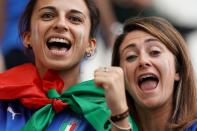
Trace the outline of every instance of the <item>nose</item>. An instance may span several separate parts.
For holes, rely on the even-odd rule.
[[[64,32],[68,31],[69,28],[68,25],[66,18],[64,16],[60,16],[59,19],[58,17],[54,24],[54,28],[56,31],[62,33],[60,32]]]
[[[139,67],[142,68],[146,68],[151,66],[150,60],[148,56],[146,55],[140,55],[139,60]]]

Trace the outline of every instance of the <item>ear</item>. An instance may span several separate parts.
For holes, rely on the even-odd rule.
[[[22,34],[24,35],[22,37],[23,41],[23,45],[27,48],[29,48],[30,45],[31,47],[31,41],[30,32],[26,32]]]
[[[89,40],[89,44],[87,48],[86,47],[86,52],[87,54],[91,54],[91,56],[94,52],[96,48],[96,39],[92,38]]]
[[[179,81],[180,79],[180,77],[179,72],[176,72],[175,75],[175,81]]]

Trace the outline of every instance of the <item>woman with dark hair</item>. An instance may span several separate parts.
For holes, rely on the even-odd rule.
[[[139,130],[142,131],[197,131],[197,107],[196,103],[197,97],[197,90],[196,80],[193,69],[188,50],[186,46],[187,45],[183,38],[169,22],[161,18],[155,17],[143,17],[141,18],[134,18],[127,21],[124,26],[123,32],[116,40],[113,50],[112,67],[105,68],[101,68],[95,71],[95,83],[105,89],[107,103],[112,113],[110,121],[115,129],[119,130],[124,129],[129,129],[128,116],[131,115],[136,123]]]
[[[76,130],[80,131],[85,130],[91,131],[94,130],[104,131],[104,124],[108,118],[110,112],[106,105],[103,90],[96,88],[92,80],[80,83],[80,64],[84,57],[85,56],[90,57],[95,50],[96,42],[94,38],[94,33],[99,20],[99,14],[97,9],[92,0],[74,0],[70,1],[64,0],[30,0],[20,21],[20,34],[25,47],[33,52],[35,64],[26,64],[15,67],[0,74],[0,131],[17,131],[21,130],[26,131],[41,131],[45,130],[50,131],[60,130],[62,131],[67,130],[71,131]]]

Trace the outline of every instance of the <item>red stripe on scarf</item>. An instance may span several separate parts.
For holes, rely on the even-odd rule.
[[[25,64],[13,68],[4,72],[0,74],[0,99],[3,100],[10,100],[19,99],[24,106],[31,109],[38,109],[48,104],[53,104],[54,109],[58,112],[62,110],[67,104],[64,103],[59,100],[55,100],[49,99],[46,95],[47,91],[51,89],[51,88],[55,88],[59,94],[60,93],[61,93],[62,88],[64,87],[64,83],[63,81],[56,72],[52,70],[48,70],[45,74],[43,79],[41,79],[39,75],[35,66],[31,64]]]

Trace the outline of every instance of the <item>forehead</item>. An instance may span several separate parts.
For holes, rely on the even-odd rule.
[[[84,15],[88,15],[89,13],[88,9],[84,0],[37,0],[37,2],[35,6],[35,10],[33,11],[37,11],[43,8],[48,7],[53,7],[58,10],[65,11],[75,10],[84,14]]]
[[[157,38],[146,32],[138,30],[130,32],[129,32],[124,39],[120,47],[120,51],[121,51],[126,47],[131,44],[144,43],[146,40],[151,39],[157,39]]]

